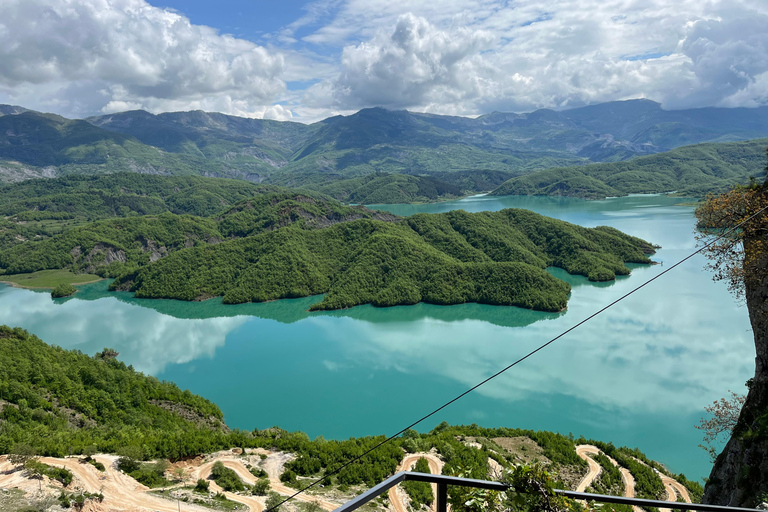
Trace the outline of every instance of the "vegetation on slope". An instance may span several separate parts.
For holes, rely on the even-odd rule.
[[[32,180],[0,187],[0,216],[25,221],[48,219],[96,219],[142,215],[155,215],[165,212],[203,216],[210,216],[240,201],[263,193],[280,191],[278,187],[254,184],[236,180],[209,178],[194,176],[161,176],[133,173],[117,173],[103,176],[82,176],[76,175],[44,180]]]
[[[316,192],[306,192],[284,191],[255,196],[251,199],[242,201],[217,215],[218,227],[223,236],[235,238],[245,237],[291,225],[303,229],[313,229],[327,227],[337,223],[360,219],[373,219],[393,222],[399,218],[388,213],[373,211],[360,206],[354,207],[344,205]]]
[[[20,244],[0,253],[0,267],[10,274],[34,272],[39,270],[67,268],[80,273],[98,273],[103,276],[110,276],[126,269],[146,264],[172,251],[202,243],[207,243],[219,240],[220,235],[213,220],[205,218],[165,213],[155,217],[133,217],[110,219],[85,225],[41,241]]]
[[[119,278],[113,283],[114,287],[130,288],[137,297],[193,300],[223,295],[224,303],[256,302],[328,293],[313,309],[340,309],[368,303],[378,306],[418,303],[453,304],[469,302],[517,306],[547,311],[560,311],[566,306],[570,286],[544,271],[547,266],[557,266],[597,281],[609,280],[629,272],[624,262],[650,263],[646,253],[654,251],[650,244],[607,227],[587,229],[523,210],[510,209],[499,212],[470,213],[457,211],[441,214],[419,214],[396,224],[364,219],[337,224],[325,229],[308,231],[291,226],[245,238],[181,250]]]
[[[107,350],[93,357],[47,345],[39,339],[23,330],[0,326],[0,453],[9,453],[18,445],[30,445],[40,455],[63,456],[71,452],[80,453],[91,445],[96,445],[100,451],[113,452],[124,446],[139,446],[146,456],[178,457],[212,450],[223,444],[226,435],[221,412],[214,404],[168,383],[140,374],[116,359],[113,351]]]
[[[383,435],[343,440],[310,439],[306,434],[274,428],[250,431],[230,430],[223,424],[220,410],[210,402],[168,383],[141,374],[118,360],[116,351],[106,349],[92,357],[80,353],[50,346],[23,330],[0,326],[0,454],[14,454],[56,456],[100,451],[119,454],[118,467],[150,486],[167,485],[163,476],[168,467],[168,462],[141,463],[143,458],[177,459],[234,447],[270,449],[294,454],[295,458],[285,465],[286,474],[307,477],[327,476],[383,441]],[[556,433],[506,428],[483,428],[476,425],[451,426],[443,422],[430,432],[421,434],[412,430],[377,449],[357,463],[346,466],[338,474],[324,479],[324,486],[337,485],[342,491],[355,484],[375,485],[393,474],[404,453],[428,452],[434,449],[444,462],[443,474],[487,478],[489,456],[504,466],[509,468],[515,459],[488,439],[528,437],[539,445],[550,462],[548,469],[570,468],[569,472],[579,474],[587,465],[576,453],[574,439]],[[222,487],[238,490],[243,483],[232,471],[218,464],[211,475]],[[614,457],[631,455],[646,460],[641,453],[605,445]],[[480,449],[469,447],[463,440],[468,435],[483,442]],[[425,470],[422,462],[416,469]]]
[[[27,111],[19,114],[0,116],[0,161],[11,167],[21,165],[49,171],[40,175],[102,174],[126,171],[135,171],[153,174],[182,175],[195,175],[206,174],[224,177],[228,176],[245,178],[250,177],[250,172],[234,168],[222,160],[216,161],[193,155],[170,153],[142,143],[133,137],[100,128],[83,120],[71,120],[56,115]]]
[[[682,147],[665,153],[642,157],[626,162],[595,164],[578,167],[554,168],[536,172],[509,180],[493,191],[491,195],[557,195],[595,199],[637,193],[656,193],[676,191],[679,195],[701,197],[710,192],[723,192],[738,184],[748,183],[752,178],[764,175],[763,155],[768,139],[760,139],[744,142],[714,143]]]
[[[424,176],[413,176],[402,174],[394,174],[374,173],[362,177],[336,181],[317,189],[343,202],[361,204],[388,204],[426,202],[454,198],[463,195],[463,191],[458,187],[432,177]]]

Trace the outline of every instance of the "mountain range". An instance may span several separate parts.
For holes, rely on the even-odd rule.
[[[335,116],[313,124],[253,119],[200,111],[153,114],[143,111],[130,111],[76,120],[0,104],[0,181],[11,182],[32,178],[131,171],[152,174],[227,177],[287,186],[313,188],[350,202],[409,202],[490,190],[511,178],[548,168],[622,161],[695,143],[740,141],[768,136],[768,107],[745,109],[706,108],[670,111],[649,100],[626,100],[561,111],[543,110],[522,114],[496,112],[472,118],[367,108],[348,116]],[[367,191],[375,191],[377,196],[371,201]]]

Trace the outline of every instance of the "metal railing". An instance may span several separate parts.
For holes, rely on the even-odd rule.
[[[499,491],[508,491],[508,485],[498,482],[406,471],[402,471],[396,474],[337,508],[334,512],[349,512],[353,511],[382,494],[389,489],[405,481],[416,481],[437,484],[436,505],[436,512],[447,512],[447,486],[460,486]],[[753,509],[712,505],[686,503],[623,497],[562,490],[555,490],[556,494],[566,497],[579,500],[621,504],[643,507],[650,507],[685,510],[694,510],[704,512],[766,512]]]

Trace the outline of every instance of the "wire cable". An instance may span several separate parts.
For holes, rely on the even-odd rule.
[[[738,229],[768,209],[767,205],[735,226],[727,230],[709,242],[671,266],[590,315],[512,363],[483,380],[409,425],[377,444],[360,455],[343,464],[342,466],[294,493],[276,505],[262,512],[273,512],[280,506],[319,484],[326,479],[335,475],[347,467],[360,460],[375,450],[454,403],[473,391],[544,349],[566,335],[599,315],[623,300],[664,275]]]

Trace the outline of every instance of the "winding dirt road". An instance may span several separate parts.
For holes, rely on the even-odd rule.
[[[593,445],[580,445],[576,447],[576,453],[590,465],[590,471],[587,476],[579,485],[580,488],[583,484],[585,490],[600,473],[601,469],[596,473],[587,481],[587,477],[591,476],[592,470],[592,463],[597,464],[588,454],[598,454],[603,452]],[[624,496],[630,498],[635,498],[635,482],[633,477],[629,470],[619,465],[617,461],[603,453],[610,461],[614,466],[618,468],[621,474],[624,487]],[[634,512],[644,512],[640,507],[633,506]]]
[[[578,492],[584,492],[591,484],[600,473],[602,469],[598,463],[587,455],[602,453],[597,447],[590,445],[580,445],[576,447],[576,453],[589,464],[589,471],[579,484],[576,490]],[[682,497],[685,502],[692,503],[687,490],[684,486],[672,478],[654,469],[660,478],[664,486],[667,493],[667,501],[677,501],[678,497]],[[612,464],[618,468],[621,473],[625,488],[624,497],[635,497],[635,492],[634,488],[635,484],[634,479],[628,469],[622,467],[613,459],[604,454]],[[672,510],[667,508],[661,508],[659,512],[672,512]],[[643,512],[639,507],[632,507],[637,512]],[[645,465],[645,463],[635,458],[638,463]]]
[[[438,457],[431,453],[417,453],[406,456],[397,468],[396,472],[411,470],[416,463],[421,458],[425,458],[429,465],[430,474],[441,475],[444,464]],[[389,499],[392,506],[396,512],[408,512],[407,508],[408,498],[406,494],[398,485],[389,489]],[[436,484],[432,484],[433,495],[437,496],[437,488]],[[431,506],[431,510],[436,511],[436,504],[434,500]]]
[[[243,481],[249,485],[253,485],[258,479],[252,475],[240,460],[232,458],[220,458],[204,464],[192,471],[191,475],[195,480],[199,478],[204,479],[208,478],[215,463],[220,461],[224,466],[233,470]],[[252,512],[261,512],[264,508],[264,498],[251,498],[223,491],[214,482],[210,482],[211,489],[215,490],[219,492],[224,492],[227,498],[247,505],[251,508]],[[305,502],[317,502],[323,510],[334,511],[340,504],[327,501],[317,497],[305,494],[300,494],[293,499]],[[276,478],[270,478],[270,486],[274,491],[284,495],[290,495],[295,494],[296,490],[286,486]]]
[[[660,478],[667,494],[667,501],[677,501],[678,497],[680,497],[687,503],[691,503],[690,497],[686,488],[674,479],[662,473],[656,469],[652,468],[654,471]],[[672,509],[666,508],[659,508],[660,512],[672,512]],[[634,457],[631,457],[637,462],[648,467],[646,463]]]

